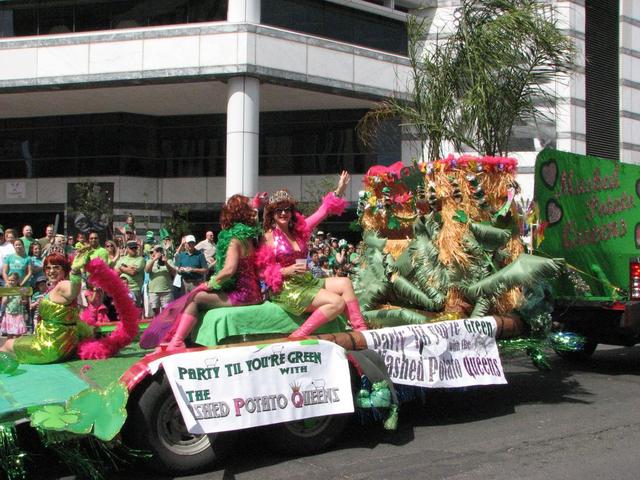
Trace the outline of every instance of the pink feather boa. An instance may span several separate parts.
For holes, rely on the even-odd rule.
[[[283,277],[280,270],[280,266],[276,261],[275,254],[272,248],[265,244],[262,244],[256,253],[256,264],[259,270],[261,279],[267,284],[272,291],[277,293],[281,290],[283,282]]]
[[[320,208],[325,210],[327,215],[337,215],[339,216],[343,214],[345,209],[346,209],[347,203],[345,200],[339,197],[335,196],[334,192],[328,192],[323,198],[322,204]]]
[[[296,220],[293,228],[293,232],[296,239],[301,241],[305,243],[310,239],[312,231],[307,224],[306,217],[299,212],[297,210],[294,214]]]
[[[90,261],[85,268],[89,274],[93,284],[103,289],[112,299],[119,318],[118,324],[113,332],[109,336],[98,339],[87,339],[80,342],[77,349],[79,357],[84,360],[93,359],[104,359],[115,355],[123,348],[132,343],[138,333],[138,320],[141,312],[128,295],[128,290],[115,272],[111,269],[100,259],[96,258]]]

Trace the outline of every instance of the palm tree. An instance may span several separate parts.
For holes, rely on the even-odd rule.
[[[451,142],[458,152],[466,147],[486,155],[507,155],[515,122],[542,119],[557,100],[552,83],[573,69],[573,46],[571,40],[559,30],[553,7],[535,0],[463,0],[462,4],[455,12],[455,27],[450,35],[427,44],[424,40],[426,31],[425,21],[412,16],[408,23],[409,49],[408,53],[411,69],[409,92],[406,97],[392,98],[382,102],[361,120],[359,130],[365,142],[373,137],[379,121],[392,117],[401,118],[403,126],[413,132],[421,141],[427,162],[443,157],[442,147],[445,141]]]

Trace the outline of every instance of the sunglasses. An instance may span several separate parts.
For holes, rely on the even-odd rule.
[[[276,214],[281,214],[283,215],[291,212],[292,211],[291,207],[287,207],[285,208],[277,208],[274,210]]]

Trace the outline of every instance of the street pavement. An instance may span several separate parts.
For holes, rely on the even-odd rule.
[[[570,364],[551,354],[551,372],[538,372],[524,355],[503,359],[509,385],[455,390],[429,390],[423,402],[414,402],[402,405],[398,432],[385,432],[379,424],[354,422],[328,452],[301,458],[286,457],[268,451],[268,440],[253,434],[245,435],[237,445],[236,452],[220,470],[184,478],[201,480],[298,479],[302,480],[351,479],[446,479],[450,480],[503,479],[560,479],[637,480],[640,476],[640,457],[637,453],[640,443],[640,347],[629,348],[601,346],[587,364]],[[138,471],[120,475],[120,479],[162,478],[154,474]]]

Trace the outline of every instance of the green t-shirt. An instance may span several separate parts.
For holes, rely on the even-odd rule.
[[[172,278],[166,264],[161,266],[159,265],[157,261],[149,260],[147,266],[151,263],[153,263],[152,271],[149,274],[149,293],[157,293],[170,292],[172,289]]]
[[[28,255],[29,251],[30,245],[36,241],[34,238],[29,238],[22,236],[24,237],[20,237],[20,240],[22,240],[25,248],[25,251]]]
[[[99,258],[103,260],[108,266],[109,262],[109,256],[108,252],[105,248],[101,247],[98,247],[98,248],[92,251],[89,256],[90,260],[94,259],[95,258]]]
[[[145,263],[143,257],[140,256],[134,257],[127,255],[125,257],[120,257],[116,264],[115,270],[121,277],[124,276],[127,280],[128,285],[130,290],[134,292],[140,292],[144,279],[144,271]],[[119,268],[123,265],[136,268],[136,274],[132,276],[120,271]]]

